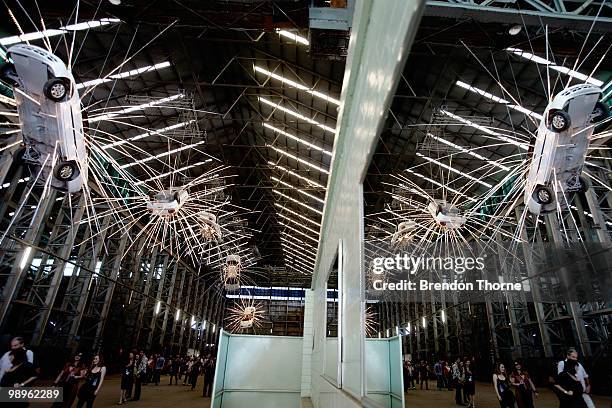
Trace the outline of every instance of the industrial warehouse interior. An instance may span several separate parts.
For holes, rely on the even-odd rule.
[[[77,407],[348,408],[358,407],[603,408],[612,406],[612,70],[612,0],[2,0],[0,14],[0,407]]]

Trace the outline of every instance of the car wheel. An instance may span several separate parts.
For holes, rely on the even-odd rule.
[[[59,78],[53,78],[46,82],[43,89],[45,96],[49,99],[55,102],[60,102],[65,99],[68,93],[68,87],[65,81]]]
[[[18,79],[17,73],[15,67],[12,63],[5,63],[0,69],[0,79],[12,86],[17,86],[18,84],[17,77]]]
[[[593,110],[592,115],[592,120],[591,118],[592,123],[596,123],[600,122],[605,119],[610,115],[610,109],[608,105],[602,102],[597,102]]]
[[[79,170],[77,164],[73,161],[64,161],[66,162],[61,162],[56,165],[54,173],[55,177],[59,180],[65,182],[74,180],[79,174]]]
[[[534,190],[533,196],[537,203],[543,205],[550,204],[553,202],[554,198],[553,192],[550,188],[543,186],[537,186]]]
[[[558,110],[551,114],[549,121],[551,130],[558,133],[566,130],[570,127],[571,121],[570,117],[568,113],[562,110]]]

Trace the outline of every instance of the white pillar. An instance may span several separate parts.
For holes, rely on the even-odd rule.
[[[313,312],[314,292],[311,290],[306,290],[304,304],[303,340],[302,368],[301,387],[301,397],[311,397],[311,363],[313,351],[313,336],[314,332],[313,327]]]
[[[351,37],[341,98],[342,106],[339,114],[336,137],[322,225],[313,285],[315,294],[314,305],[314,351],[312,361],[312,400],[315,407],[334,406],[359,406],[365,394],[364,352],[365,340],[364,316],[363,247],[363,180],[376,147],[379,134],[383,125],[421,17],[424,1],[416,0],[387,0],[383,1],[361,0],[356,3]],[[340,239],[343,243],[344,259],[343,283],[340,289],[344,296],[340,312],[343,334],[340,340],[342,344],[342,390],[336,387],[323,377],[323,371],[321,354],[324,350],[325,336],[325,285],[337,254]]]

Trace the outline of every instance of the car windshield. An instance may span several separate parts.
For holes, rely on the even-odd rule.
[[[452,216],[458,216],[459,214],[459,210],[458,208],[453,206],[454,207],[443,207],[441,211],[441,212],[443,215]]]
[[[173,200],[173,196],[169,192],[163,191],[156,194],[155,193],[154,199],[157,201],[166,202],[170,202]]]

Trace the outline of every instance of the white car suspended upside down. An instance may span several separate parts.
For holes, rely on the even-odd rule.
[[[200,216],[202,222],[202,226],[201,231],[203,237],[209,242],[217,242],[221,240],[222,236],[220,225],[217,223],[217,219],[215,215],[207,212],[203,212]]]
[[[566,208],[567,192],[584,192],[590,187],[582,173],[590,140],[596,124],[609,116],[609,107],[599,101],[602,92],[600,88],[589,84],[581,84],[572,86],[557,94],[546,108],[537,132],[535,145],[525,186],[524,201],[529,211],[536,215]]]
[[[242,269],[241,260],[241,256],[233,254],[231,255],[227,255],[225,264],[223,267],[223,280],[225,289],[229,291],[234,291],[240,289],[240,274]]]
[[[391,239],[391,247],[399,247],[411,241],[413,233],[417,226],[416,222],[412,220],[407,220],[409,221],[404,221],[398,224],[397,230],[393,235]]]
[[[88,171],[88,157],[85,145],[81,109],[81,102],[72,73],[60,58],[42,48],[30,45],[18,44],[7,49],[7,57],[13,62],[2,67],[0,79],[12,86],[18,112],[24,148],[23,160],[30,166],[33,178],[37,177],[44,182],[51,178],[50,185],[56,189],[71,193],[80,191],[87,179]]]
[[[252,306],[249,306],[244,309],[243,314],[240,321],[240,328],[244,329],[252,327],[255,319],[255,316],[256,308]]]
[[[453,230],[462,227],[466,222],[466,217],[462,216],[460,210],[454,205],[444,200],[435,200],[430,202],[427,208],[436,223],[442,227]]]
[[[171,217],[177,214],[180,209],[188,199],[188,193],[186,190],[179,188],[171,188],[173,189],[163,190],[153,195],[147,203],[147,208],[150,214],[154,216],[165,217]]]

